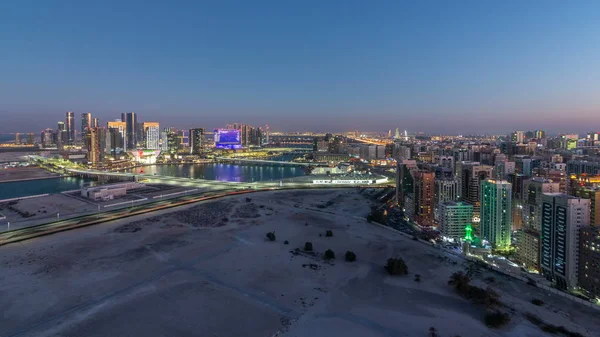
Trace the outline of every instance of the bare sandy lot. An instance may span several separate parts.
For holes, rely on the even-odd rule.
[[[364,218],[369,210],[368,202],[354,190],[336,190],[268,192],[239,197],[232,197],[178,209],[58,234],[0,248],[0,306],[2,310],[0,336],[335,336],[427,336],[430,327],[435,327],[441,336],[545,336],[544,332],[522,317],[528,311],[552,323],[587,336],[597,336],[600,329],[600,313],[520,282],[481,270],[474,272],[473,284],[481,284],[489,276],[496,278],[490,285],[500,294],[500,300],[513,309],[510,323],[501,329],[490,329],[483,324],[484,310],[459,297],[447,283],[450,273],[470,267],[463,260],[406,238],[398,233],[366,222]],[[382,267],[390,256],[402,256],[409,267],[409,276],[388,276]],[[331,248],[337,256],[335,260],[326,263],[320,255]],[[294,249],[303,247],[306,241],[313,242],[315,255]],[[357,262],[345,262],[343,256],[348,249],[357,254]],[[265,233],[275,231],[276,242],[267,241]],[[534,297],[546,303],[539,307],[530,303]],[[333,237],[325,237],[326,230],[333,230]],[[421,274],[421,282],[414,281],[414,274]]]
[[[49,178],[58,177],[59,175],[37,167],[15,167],[17,168],[0,169],[0,182],[16,181],[25,180],[42,179]]]

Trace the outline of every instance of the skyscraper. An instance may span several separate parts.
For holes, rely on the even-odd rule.
[[[204,147],[204,141],[205,129],[203,128],[196,128],[194,129],[190,129],[189,131],[190,143],[191,144],[190,151],[191,154],[200,155],[203,153]]]
[[[462,239],[466,239],[467,230],[466,229],[471,226],[473,211],[472,205],[462,202],[449,201],[439,205],[439,211],[440,215],[439,226],[441,235],[449,239],[457,241]]]
[[[15,135],[15,145],[20,145],[21,143],[21,134],[17,132]]]
[[[481,209],[480,236],[487,241],[494,247],[500,249],[508,248],[511,243],[511,184],[506,181],[487,179],[481,183]]]
[[[87,131],[86,130],[92,127],[92,117],[91,113],[87,112],[81,114],[81,134],[83,138]]]
[[[111,142],[109,146],[111,150],[113,156],[117,156],[117,153],[127,149],[127,141],[128,139],[126,130],[127,126],[126,122],[118,121],[110,121],[106,124],[108,129],[116,129],[119,136],[116,136],[115,131],[112,131],[109,138]]]
[[[590,201],[560,193],[543,194],[541,232],[541,247],[540,262],[542,273],[547,279],[555,282],[558,288],[565,289],[571,289],[577,285],[577,278],[579,251],[579,228],[589,225],[589,209]]]
[[[100,123],[98,118],[96,116],[94,119],[93,117],[92,127],[100,127]]]
[[[137,140],[136,129],[137,129],[136,125],[137,121],[136,114],[133,112],[129,112],[127,113],[122,113],[121,121],[126,123],[126,133],[127,141],[125,145],[127,150],[131,150],[136,149],[137,145],[136,144]]]
[[[578,279],[578,286],[591,298],[596,298],[600,297],[600,268],[599,264],[600,258],[600,228],[595,226],[589,226],[581,228],[580,233]]]
[[[54,146],[53,137],[53,130],[48,128],[41,132],[40,138],[42,146],[45,148],[53,147]]]
[[[151,149],[155,150],[159,149],[159,145],[160,129],[158,122],[142,122],[142,127],[144,138],[144,147],[147,149]]]
[[[66,115],[66,129],[68,137],[67,142],[72,144],[75,140],[75,132],[74,117],[74,113],[72,112],[67,112]]]
[[[432,226],[434,223],[434,206],[435,176],[433,172],[423,172],[417,171],[415,174],[414,196],[415,206],[415,221],[422,226]]]
[[[106,145],[106,128],[94,128],[92,127],[87,129],[89,139],[88,144],[88,161],[92,163],[92,165],[97,166],[104,161],[104,156]]]

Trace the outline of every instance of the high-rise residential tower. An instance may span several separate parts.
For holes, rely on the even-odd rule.
[[[159,150],[160,127],[158,122],[145,122],[142,124],[142,128],[144,136],[143,140],[144,142],[144,147],[147,149]]]
[[[137,127],[136,126],[137,120],[135,112],[129,112],[127,113],[122,113],[121,121],[126,123],[126,138],[127,136],[126,149],[131,150],[136,149],[137,145],[136,144],[137,140],[136,131]]]
[[[486,179],[481,184],[481,208],[480,236],[487,241],[494,247],[498,249],[504,249],[509,247],[511,243],[511,185],[508,181],[500,180]]]
[[[201,155],[204,149],[204,145],[205,129],[203,128],[195,128],[189,130],[190,144],[190,153],[193,154],[197,155]]]
[[[578,272],[579,246],[579,232],[582,227],[589,225],[589,211],[590,201],[560,193],[549,193],[542,196],[541,246],[540,263],[542,274],[549,280],[554,281],[557,287],[561,289],[571,289],[577,286]]]
[[[92,117],[91,113],[87,112],[81,114],[81,134],[83,138],[87,131],[86,130],[92,127]]]
[[[440,233],[443,237],[457,241],[465,239],[472,239],[466,237],[469,231],[466,229],[471,226],[473,213],[473,206],[467,203],[453,201],[449,201],[439,205],[439,225]]]
[[[66,129],[68,137],[67,142],[72,144],[75,140],[75,131],[74,116],[74,112],[66,112]]]
[[[126,122],[118,121],[110,121],[106,123],[109,130],[109,135],[110,143],[106,146],[111,149],[111,153],[115,158],[118,152],[123,151],[127,149],[127,133],[126,129],[127,127]]]
[[[596,298],[600,297],[600,228],[595,226],[581,227],[580,233],[578,278],[578,287],[591,298]]]

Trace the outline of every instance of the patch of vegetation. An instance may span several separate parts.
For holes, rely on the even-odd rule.
[[[351,251],[347,251],[345,254],[345,260],[348,262],[352,262],[356,261],[356,255],[355,253]]]
[[[306,242],[304,246],[304,250],[307,251],[313,251],[313,244],[310,242]]]
[[[324,257],[326,260],[335,259],[335,254],[331,249],[327,249],[324,254]]]
[[[506,313],[504,313],[499,311],[495,311],[493,312],[489,312],[484,316],[484,320],[485,324],[489,327],[496,328],[502,327],[510,321],[510,316]]]
[[[288,245],[289,243],[288,239],[287,241],[286,239],[284,242],[284,245]]]
[[[543,331],[552,334],[557,334],[559,333],[571,337],[583,337],[583,335],[577,332],[570,331],[563,326],[557,326],[543,322],[539,317],[529,313],[526,313],[525,316],[530,322],[537,326]]]
[[[429,328],[429,332],[428,336],[431,337],[439,337],[437,330],[435,327],[431,327]]]
[[[399,258],[389,258],[385,267],[386,271],[391,275],[407,275],[408,273],[408,269],[406,264],[404,260],[403,259],[398,257]]]
[[[371,211],[369,215],[367,217],[367,221],[370,222],[376,222],[382,224],[387,224],[388,218],[388,216],[384,210],[379,210],[374,206]]]
[[[333,237],[333,232],[331,230],[327,230],[326,233],[326,237]]]
[[[267,239],[270,241],[275,241],[276,239],[275,233],[273,232],[268,232],[266,235]]]
[[[421,275],[419,274],[415,274],[415,278],[414,281],[416,282],[420,282],[421,280]]]
[[[537,299],[533,299],[532,298],[531,303],[537,306],[541,306],[545,303],[541,300]]]
[[[470,285],[470,278],[465,274],[461,270],[452,274],[448,283],[449,285],[453,285],[458,293],[465,298],[470,299],[473,303],[486,305],[486,307],[490,307],[499,304],[499,296],[493,289],[489,288],[485,289]]]

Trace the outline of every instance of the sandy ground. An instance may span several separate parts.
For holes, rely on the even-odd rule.
[[[447,283],[450,273],[468,267],[461,259],[409,239],[389,229],[370,224],[363,220],[369,209],[367,201],[353,189],[311,191],[286,191],[252,194],[250,203],[244,197],[233,197],[183,208],[48,236],[0,248],[0,306],[2,310],[0,336],[347,336],[426,336],[430,326],[436,327],[442,336],[544,336],[543,332],[522,317],[522,312],[531,312],[552,323],[589,336],[597,336],[600,329],[600,313],[517,281],[483,271],[475,272],[475,285],[491,275],[496,279],[490,285],[500,293],[500,300],[515,309],[510,323],[502,329],[489,330],[483,323],[483,309],[458,296]],[[387,257],[401,255],[408,264],[410,276],[388,277],[383,268]],[[315,256],[293,250],[312,241],[316,252]],[[320,254],[331,248],[338,258],[331,262],[324,262]],[[358,259],[354,264],[342,260],[346,250],[355,251]],[[266,241],[265,233],[273,230],[277,237],[275,242]],[[537,307],[529,302],[533,298],[544,300],[545,306]],[[334,237],[324,237],[327,229],[333,230]],[[422,276],[421,282],[414,282],[414,273]]]
[[[42,179],[47,178],[58,177],[59,175],[37,167],[18,167],[16,168],[0,169],[0,182],[16,181],[23,180]]]
[[[84,201],[75,199],[62,194],[54,194],[47,196],[28,199],[24,199],[16,201],[0,203],[0,212],[6,216],[7,220],[15,223],[21,221],[26,221],[42,219],[55,218],[57,213],[63,217],[70,215],[96,210],[97,206]]]

